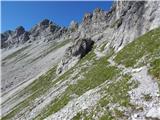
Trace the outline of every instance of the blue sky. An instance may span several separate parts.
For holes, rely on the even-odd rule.
[[[101,1],[97,2],[93,1],[77,2],[73,1],[67,2],[60,2],[52,1],[48,2],[42,1],[37,2],[29,1],[27,2],[17,1],[3,1],[1,5],[3,6],[1,6],[2,14],[1,12],[2,18],[2,24],[1,28],[2,32],[3,32],[9,29],[14,30],[16,27],[21,25],[25,27],[25,29],[29,30],[31,27],[38,23],[42,20],[46,18],[51,20],[57,24],[63,26],[68,26],[71,20],[75,20],[79,22],[81,21],[83,17],[86,12],[92,12],[96,7],[101,8],[104,10],[109,10],[112,4],[112,2],[110,1]]]

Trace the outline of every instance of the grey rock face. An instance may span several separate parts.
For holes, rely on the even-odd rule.
[[[30,35],[29,32],[25,31],[24,27],[22,26],[20,26],[16,28],[15,31],[13,31],[9,30],[1,34],[1,48],[4,48],[11,47],[18,44],[23,43],[29,40],[30,37],[28,36]]]
[[[25,32],[25,30],[23,26],[20,26],[16,28],[15,33],[16,38],[17,37],[21,35]]]
[[[47,19],[45,19],[41,22],[40,23],[40,27],[48,27],[50,23],[51,22]],[[51,23],[52,25],[52,22]]]
[[[78,30],[71,34],[72,39],[82,39],[88,37],[92,38],[96,44],[101,38],[106,37],[108,38],[108,42],[110,43],[110,47],[114,48],[115,51],[119,51],[121,49],[127,44],[132,41],[139,36],[150,30],[159,26],[160,26],[160,16],[159,18],[160,12],[160,2],[156,1],[152,2],[144,1],[137,1],[139,2],[133,1],[129,1],[131,2],[125,1],[116,1],[108,12],[104,11],[103,10],[98,8],[93,11],[93,13],[87,13],[85,14],[81,24],[79,25]],[[71,46],[72,53],[75,48],[77,53],[81,53],[76,48],[80,49],[83,42],[80,42],[80,44],[75,43],[78,41],[74,40],[75,41],[76,41],[72,47]],[[104,36],[97,40],[93,39],[95,35],[99,35]],[[72,25],[75,29],[76,24],[73,21]],[[62,66],[64,64],[66,65],[65,61],[64,63],[62,61]],[[63,58],[66,59],[66,56]],[[84,50],[80,50],[81,52]]]
[[[86,55],[90,50],[91,52],[92,47],[94,43],[90,38],[85,38],[87,39],[83,38],[85,39],[77,39],[75,43],[70,47],[68,48],[63,59],[62,60],[57,69],[57,73],[60,74],[60,73],[68,68],[69,64],[71,64],[71,60],[72,62],[80,59]]]
[[[94,33],[99,32],[105,29],[107,25],[106,23],[106,19],[107,15],[106,17],[106,12],[101,9],[97,8],[93,13],[87,13],[85,14],[81,24],[80,23],[78,31],[82,34],[82,35],[88,33],[86,34],[90,34]]]
[[[117,51],[121,46],[121,48],[139,36],[150,30],[160,26],[160,18],[158,17],[160,14],[160,2],[158,1],[129,1],[131,2],[125,1],[116,1],[108,12],[97,8],[93,13],[89,13],[85,14],[85,15],[82,22],[79,26],[78,31],[80,35],[79,37],[88,36],[88,37],[93,36],[97,34],[103,33],[105,31],[113,38],[109,40],[112,42],[112,47]]]
[[[15,29],[15,31],[11,31],[11,30],[5,32],[1,34],[1,40],[2,42],[1,47],[4,48],[13,47],[13,46],[21,44],[26,42],[29,41],[29,43],[36,40],[47,41],[53,40],[57,38],[62,36],[63,34],[67,32],[67,29],[59,26],[54,23],[51,21],[47,19],[44,19],[44,20],[40,22],[40,23],[36,25],[29,31],[25,31],[24,27],[20,26]]]
[[[25,33],[21,36],[22,38],[22,42],[24,43],[30,39],[29,35],[31,34],[28,32],[23,32]]]
[[[38,24],[33,27],[28,33],[24,33],[26,32],[22,26],[18,27],[15,31],[1,34],[2,40],[2,48],[8,46],[12,46],[15,44],[23,43],[27,41],[33,42],[31,41],[37,40],[48,41],[53,40],[62,36],[68,37],[69,36],[73,39],[89,37],[93,36],[93,35],[101,33],[105,31],[109,31],[108,32],[112,38],[110,41],[112,41],[112,47],[114,47],[116,51],[117,49],[124,46],[128,43],[132,41],[137,37],[154,28],[160,26],[160,17],[159,19],[160,11],[160,2],[158,1],[136,1],[129,1],[131,2],[125,1],[115,1],[111,9],[109,11],[105,11],[103,10],[98,8],[93,11],[93,13],[86,13],[81,23],[78,26],[78,22],[72,21],[68,29],[60,27],[51,21],[47,19],[45,19]],[[112,33],[109,32],[112,31]]]
[[[69,56],[64,56],[64,59],[61,66],[62,66],[67,63],[68,59],[72,59],[72,57],[78,56],[83,57],[87,52],[91,45],[93,41],[90,44],[89,40],[85,40],[82,38],[91,38],[96,35],[99,34],[104,37],[107,35],[109,38],[110,46],[114,48],[116,52],[117,51],[127,44],[132,41],[137,37],[154,28],[160,26],[160,17],[159,19],[160,11],[160,2],[156,1],[152,2],[142,1],[135,2],[135,1],[128,2],[124,1],[118,1],[113,3],[113,5],[111,9],[107,12],[103,10],[98,8],[93,11],[93,13],[86,13],[80,25],[79,26],[77,22],[73,21],[72,21],[68,29],[60,27],[51,21],[47,19],[45,19],[38,24],[33,27],[29,32],[26,32],[24,28],[22,26],[18,27],[15,31],[9,31],[2,34],[1,33],[2,41],[2,47],[12,46],[16,44],[23,43],[27,42],[27,41],[31,42],[36,40],[43,41],[48,41],[53,40],[62,36],[68,37],[69,39],[73,39],[73,46],[69,48],[66,54],[72,54]],[[93,42],[98,42],[101,38],[98,41],[93,39],[95,41]]]
[[[112,25],[111,25],[114,30],[113,38],[112,41],[113,41],[112,44],[114,46],[115,50],[118,50],[121,46],[121,48],[125,46],[127,44],[132,41],[139,36],[143,34],[152,29],[160,26],[160,20],[158,16],[160,15],[160,2],[158,1],[150,2],[145,1],[133,2],[135,1],[130,2],[120,1],[116,3],[116,14],[113,15],[115,19],[116,20],[112,20]],[[151,15],[154,14],[154,17]]]
[[[103,10],[99,8],[97,8],[93,11],[93,15],[92,20],[94,22],[102,22],[106,20],[106,12]]]
[[[75,21],[71,21],[69,28],[69,29],[71,32],[75,32],[78,28],[78,23]]]
[[[85,25],[90,24],[92,19],[93,14],[91,13],[87,13],[84,15],[83,22],[81,22]]]
[[[51,21],[47,20],[49,19],[45,19],[38,24],[33,27],[29,32],[31,33],[31,36],[32,40],[30,41],[37,40],[42,40],[47,41],[45,40],[49,41],[59,37],[64,33],[66,32],[66,29],[61,27],[57,25]]]
[[[76,44],[72,46],[72,50],[70,51],[72,51],[72,55],[75,56],[76,56],[80,55],[81,59],[83,57],[91,50],[94,43],[91,39],[79,39],[81,40],[77,40]]]
[[[8,38],[12,36],[14,33],[13,31],[9,30],[1,34],[1,48],[5,48],[7,46],[7,42],[6,42]]]
[[[66,80],[61,80],[55,83],[59,77],[61,75],[72,67],[91,50],[94,43],[95,47],[93,53],[96,60],[104,56],[108,57],[113,51],[113,55],[108,60],[109,64],[105,67],[111,66],[115,66],[120,73],[118,76],[129,75],[133,75],[132,78],[136,80],[140,83],[137,88],[128,92],[132,101],[136,100],[135,102],[141,105],[141,100],[143,93],[151,93],[153,100],[144,102],[145,109],[146,111],[141,114],[141,110],[136,111],[137,107],[132,111],[126,107],[123,112],[128,119],[137,119],[141,120],[142,116],[147,119],[159,119],[160,109],[155,105],[159,104],[159,99],[156,93],[158,93],[158,84],[156,84],[152,81],[152,77],[147,73],[147,67],[141,68],[127,68],[122,65],[118,65],[114,60],[116,53],[122,48],[137,37],[150,30],[160,26],[160,1],[154,1],[148,2],[146,1],[116,1],[108,12],[98,8],[91,13],[87,13],[80,24],[73,21],[68,29],[59,26],[47,19],[45,19],[33,27],[31,30],[27,31],[22,27],[18,27],[15,31],[8,31],[2,34],[1,35],[3,48],[6,48],[14,46],[20,46],[9,50],[7,49],[3,50],[4,54],[3,58],[6,58],[6,56],[11,55],[18,50],[22,51],[10,59],[2,59],[3,69],[2,83],[3,87],[2,90],[5,95],[3,101],[3,116],[9,113],[15,112],[15,116],[11,119],[32,119],[40,113],[44,112],[43,109],[48,109],[49,103],[59,97],[61,101],[61,94],[65,95],[67,87],[74,84],[78,85],[77,81],[83,79],[83,66],[88,68],[92,67],[94,60],[86,60],[79,68],[79,64],[72,69],[74,72],[67,75]],[[105,113],[104,109],[93,109],[95,108],[88,109],[94,101],[93,107],[98,102],[100,93],[96,90],[101,89],[103,93],[104,86],[112,85],[112,81],[115,82],[121,79],[115,77],[114,79],[108,80],[102,84],[97,86],[98,89],[93,89],[90,91],[86,90],[83,95],[77,95],[75,94],[69,95],[70,100],[69,104],[66,104],[62,109],[51,115],[51,119],[71,119],[78,113],[85,111],[92,113],[92,111],[99,113],[92,115],[93,119],[97,119]],[[54,85],[50,85],[54,88],[47,87],[47,91],[41,96],[30,102],[28,106],[18,110],[18,112],[14,111],[21,104],[23,100],[27,100],[30,95],[28,91],[21,97],[21,91],[28,86],[41,75],[46,73],[50,68],[57,65],[58,63],[57,73],[56,78],[52,80]],[[116,107],[121,109],[119,102],[115,104],[110,101],[106,110],[109,111],[108,107],[116,111]],[[23,50],[20,48],[22,43],[26,43],[23,48]],[[72,39],[72,44],[67,42],[68,39]],[[78,79],[74,77],[78,75]],[[124,118],[116,118],[120,120]],[[42,89],[37,89],[36,92],[38,91]],[[156,107],[152,109],[147,108]],[[62,45],[61,43],[65,44],[67,45]],[[155,104],[153,103],[155,98]],[[96,116],[99,114],[100,112],[100,116]],[[51,42],[44,42],[49,41]]]

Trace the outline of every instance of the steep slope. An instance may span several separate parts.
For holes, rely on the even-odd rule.
[[[142,1],[137,2],[117,1],[113,5],[110,11],[106,12],[100,9],[96,9],[93,13],[87,13],[84,18],[81,24],[72,21],[71,26],[67,29],[62,29],[56,26],[55,32],[50,33],[50,22],[46,19],[31,30],[32,36],[26,43],[16,48],[13,46],[9,50],[5,48],[2,51],[2,88],[3,95],[2,98],[2,119],[25,119],[29,120],[33,119],[64,120],[94,119],[99,120],[122,120],[127,119],[131,120],[160,119],[160,97],[159,67],[160,36],[160,20],[158,15],[160,14],[160,2],[156,1],[152,2]],[[39,28],[40,24],[44,25],[44,29]]]
[[[160,2],[156,1],[153,2],[149,1],[143,1],[135,2],[133,1],[129,2],[121,1],[117,1],[116,3],[115,1],[110,11],[106,12],[100,9],[96,9],[93,13],[89,13],[85,14],[85,15],[82,22],[79,26],[77,30],[71,34],[75,40],[74,44],[78,43],[79,39],[90,39],[97,44],[98,44],[100,40],[102,43],[102,39],[106,38],[105,43],[107,43],[108,44],[106,49],[114,48],[115,52],[117,52],[121,49],[127,44],[133,41],[134,39],[148,31],[159,26],[160,26],[160,21],[159,17],[160,13]],[[62,62],[59,66],[63,67],[63,65],[67,66],[67,64]],[[75,56],[73,56],[75,62],[76,60],[80,58],[75,59]],[[63,58],[65,59],[61,61],[65,61],[66,57]],[[73,59],[69,59],[72,61],[73,63]],[[68,61],[68,62],[70,66],[70,62]]]
[[[51,115],[48,119],[80,119],[84,118],[93,119],[137,119],[142,120],[146,117],[150,118],[151,117],[159,118],[157,112],[157,116],[153,115],[152,110],[155,109],[158,113],[159,101],[159,95],[158,78],[153,79],[150,75],[144,72],[153,69],[149,65],[153,65],[152,61],[158,60],[156,51],[160,51],[160,44],[155,42],[159,40],[160,36],[160,32],[159,28],[148,33],[137,39],[124,48],[118,53],[114,53],[112,51],[104,56],[97,58],[97,50],[104,55],[104,51],[99,51],[100,47],[94,46],[94,49],[90,52],[83,58],[71,69],[62,75],[60,76],[56,76],[56,69],[55,67],[42,76],[24,90],[19,93],[24,97],[28,94],[34,92],[21,103],[16,106],[11,113],[10,113],[4,118],[9,118],[14,116],[17,112],[17,115],[13,118],[31,119],[37,116],[36,119],[41,119]],[[153,46],[148,46],[148,44],[142,45],[138,43],[146,43],[151,40],[147,35],[156,36],[154,42],[157,47],[154,46],[154,50],[153,53],[147,52],[148,57],[152,58],[151,62],[149,59],[143,60],[148,64],[141,64],[134,67],[128,68],[122,65],[124,64],[117,61],[123,53],[128,54],[128,48],[135,49],[135,47],[127,47],[130,46],[144,47],[141,49],[153,49]],[[144,59],[143,55],[140,58]],[[160,71],[156,72],[152,72],[155,74]],[[116,62],[112,59],[114,58]],[[43,86],[40,85],[43,83]]]
[[[27,81],[37,76],[38,74],[43,73],[53,64],[63,56],[63,53],[68,46],[62,48],[57,51],[57,49],[65,45],[70,42],[69,40],[62,37],[62,40],[60,37],[65,30],[65,29],[60,27],[56,25],[52,22],[46,19],[45,19],[36,25],[28,32],[26,32],[24,28],[21,26],[17,28],[16,29],[16,30],[11,32],[7,31],[7,32],[1,34],[2,38],[2,70],[2,92],[5,92],[15,87],[17,87],[17,85]],[[25,39],[25,34],[27,34],[27,36]]]
[[[25,97],[19,97],[19,92],[20,92],[43,74],[53,67],[51,66],[54,65],[58,63],[64,54],[65,50],[70,46],[70,39],[65,39],[62,35],[64,29],[61,28],[57,26],[53,26],[53,24],[53,23],[45,19],[30,30],[30,35],[28,40],[23,43],[19,42],[17,44],[17,40],[19,41],[23,40],[18,38],[20,37],[15,37],[15,39],[11,38],[13,37],[15,33],[13,31],[13,36],[11,36],[5,41],[8,45],[3,48],[2,51],[2,77],[1,81],[2,103],[2,114],[4,113],[5,114],[14,107],[25,99],[27,98]],[[56,30],[49,31],[51,30],[51,26],[55,27],[53,28]],[[11,40],[15,42],[11,44],[8,44]],[[7,102],[5,101],[10,100]]]

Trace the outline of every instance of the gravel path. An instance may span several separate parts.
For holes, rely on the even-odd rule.
[[[137,106],[142,107],[143,107],[143,111],[139,111],[131,113],[131,115],[130,119],[133,120],[145,120],[145,117],[157,119],[160,119],[160,108],[159,89],[158,84],[148,73],[148,71],[147,66],[142,66],[144,67],[134,69],[132,68],[127,68],[123,65],[119,65],[116,63],[115,63],[113,59],[115,57],[111,57],[108,61],[109,61],[111,65],[116,66],[122,70],[122,72],[126,74],[127,72],[130,75],[132,75],[132,79],[139,83],[137,88],[131,90],[129,93],[131,100],[130,98],[131,103],[132,103]],[[148,95],[152,97],[153,98],[149,101],[146,101],[144,98],[144,95]],[[157,112],[154,112],[155,111]]]

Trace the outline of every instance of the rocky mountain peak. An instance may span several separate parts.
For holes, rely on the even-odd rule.
[[[101,22],[106,21],[107,17],[106,19],[106,12],[103,10],[99,8],[97,8],[93,11],[93,15],[92,20],[94,22]]]
[[[50,20],[46,19],[42,20],[39,24],[35,25],[29,32],[31,33],[30,37],[31,35],[31,39],[30,41],[40,40],[44,41],[48,41],[53,40],[61,36],[66,32],[66,28],[60,26],[56,24]]]
[[[78,22],[77,22],[73,20],[73,22],[72,20],[69,26],[69,30],[70,28],[71,32],[73,32],[77,30],[79,25],[78,26]]]
[[[49,25],[50,21],[51,20],[45,19],[40,22],[40,26],[42,26]]]
[[[1,35],[3,48],[21,45],[20,43],[25,43],[23,46],[11,48],[11,50],[3,49],[2,68],[2,89],[3,94],[2,111],[2,119],[23,119],[21,120],[41,119],[54,120],[91,119],[102,120],[100,119],[133,120],[160,120],[160,93],[159,71],[160,61],[159,55],[160,47],[160,1],[115,1],[111,9],[107,11],[97,8],[91,13],[86,13],[81,23],[79,23],[72,21],[68,29],[59,26],[47,19],[42,20],[29,31],[25,31],[24,27],[19,27],[14,31],[7,31]]]
[[[21,43],[23,43],[29,40],[29,32],[25,31],[25,28],[23,26],[19,26],[13,31],[9,30],[3,33],[1,33],[1,48],[11,47],[15,45],[17,45]]]
[[[20,36],[21,35],[25,32],[25,28],[22,26],[18,26],[15,30],[16,36]]]
[[[33,27],[30,31],[32,32],[38,30],[42,29],[40,30],[50,29],[50,32],[54,31],[53,30],[53,28],[59,28],[61,27],[55,24],[55,23],[48,19],[45,19],[43,20]]]
[[[15,44],[18,45],[21,43],[24,43],[28,41],[31,42],[36,40],[49,41],[57,38],[61,36],[67,31],[66,28],[58,26],[58,25],[51,21],[47,19],[44,19],[33,27],[32,26],[31,30],[27,31],[25,29],[23,26],[19,26],[14,30],[16,31],[12,31],[10,30],[5,32],[1,34],[1,40],[2,42],[1,47],[4,48],[13,47]],[[75,29],[77,26],[78,25],[75,25]]]
[[[1,33],[1,38],[2,40],[7,39],[8,39],[8,37],[14,33],[14,31],[9,30],[5,31],[2,35]]]
[[[49,27],[51,30],[52,32],[53,27],[60,27],[54,23],[50,20],[49,19],[45,19],[41,21],[38,25],[39,25],[41,29],[45,29]]]
[[[83,22],[84,24],[88,24],[91,23],[91,19],[93,15],[92,13],[87,13],[84,15]]]
[[[101,8],[97,8],[92,12],[95,13],[99,13],[103,11]]]
[[[104,36],[109,41],[110,47],[114,48],[115,51],[118,51],[124,47],[122,46],[124,46],[130,42],[131,42],[137,37],[154,28],[150,26],[160,26],[160,20],[158,16],[160,13],[156,12],[160,9],[157,4],[160,4],[153,1],[151,5],[150,2],[144,1],[139,1],[137,2],[133,1],[127,2],[129,1],[116,1],[108,12],[103,10],[99,8],[97,8],[92,12],[94,13],[87,13],[85,14],[81,24],[79,25],[77,33],[74,34],[76,39],[89,37],[95,42],[100,41],[98,40],[103,39]],[[74,48],[79,47],[79,44],[75,44],[78,46],[73,45],[72,47]],[[154,18],[150,15],[154,13]],[[68,65],[64,63],[66,67]],[[102,34],[101,33],[105,32],[106,33]],[[94,36],[93,38],[90,36]],[[63,67],[63,63],[62,61],[62,65]],[[74,58],[73,54],[72,57]],[[94,35],[96,34],[97,36]],[[76,40],[74,41],[77,42]]]
[[[147,1],[137,1],[139,2],[131,1],[130,2],[124,1],[116,1],[115,5],[116,7],[116,14],[117,18],[124,16],[128,13],[126,12],[130,12],[134,13],[142,11],[143,7],[144,9],[145,4],[147,4]]]

